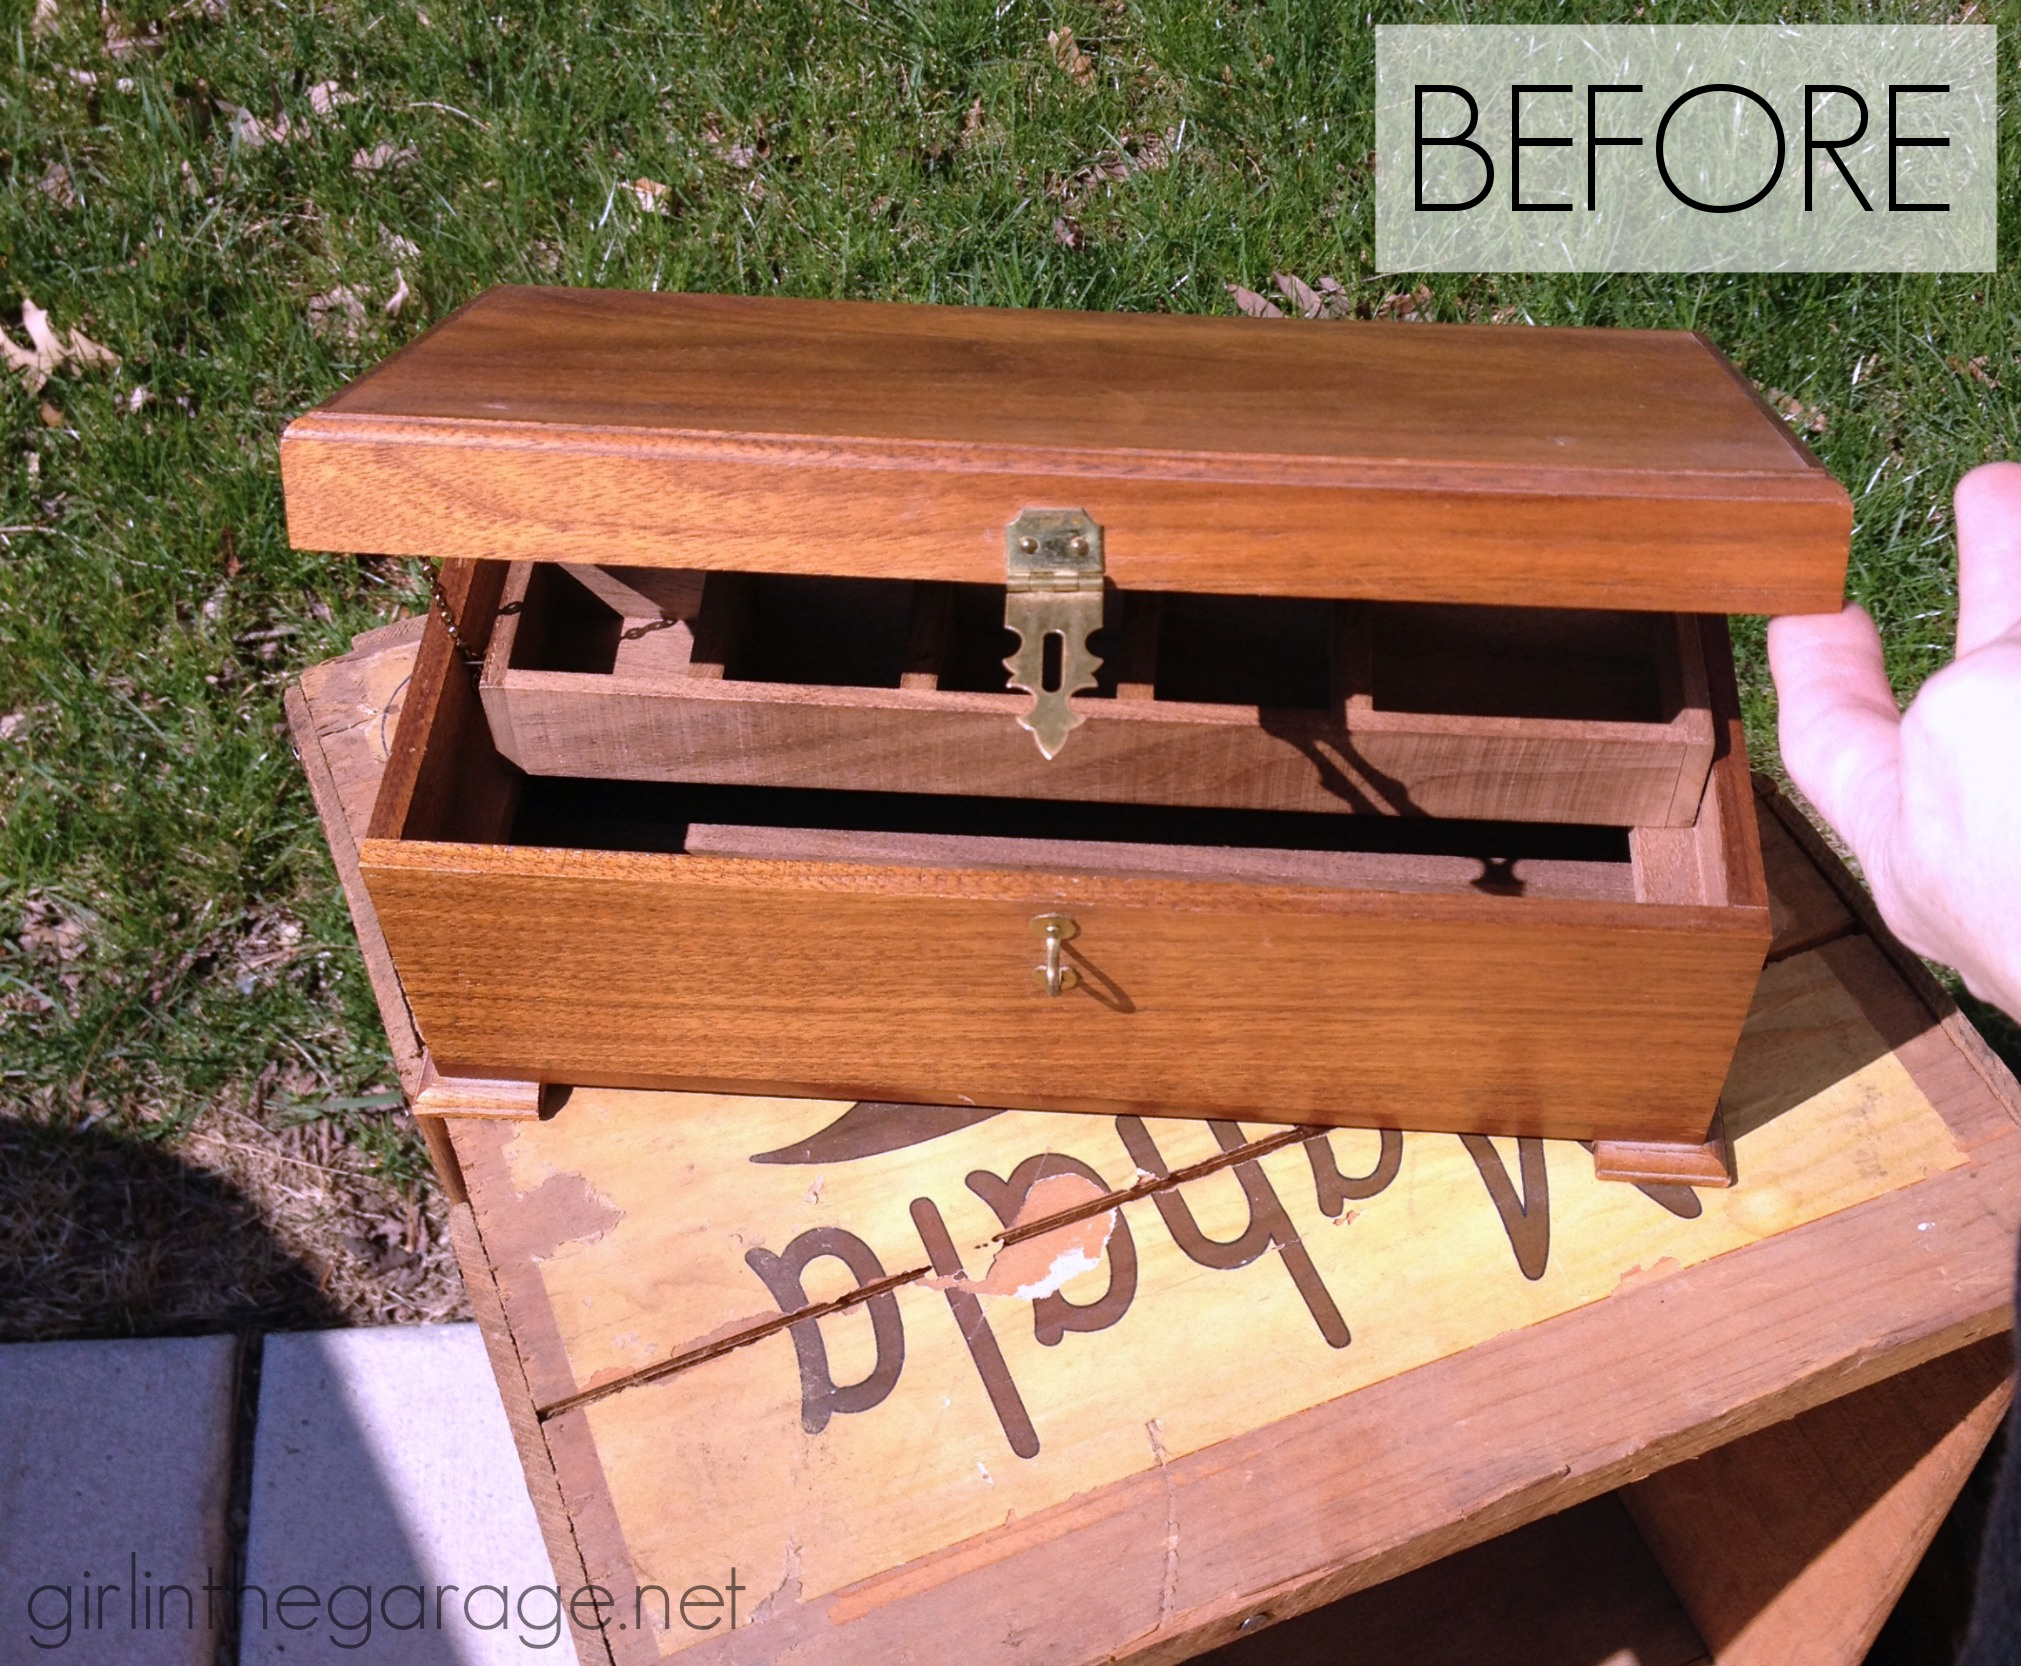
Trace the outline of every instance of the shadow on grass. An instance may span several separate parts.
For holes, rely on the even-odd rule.
[[[312,1328],[344,1322],[315,1270],[277,1242],[250,1202],[230,1181],[190,1165],[157,1145],[97,1130],[57,1129],[0,1117],[0,1342],[187,1334],[247,1328]]]

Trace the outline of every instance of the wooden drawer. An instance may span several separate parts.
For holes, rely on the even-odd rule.
[[[1769,937],[1766,897],[1723,621],[1694,622],[1709,681],[1715,755],[1690,826],[1598,829],[966,799],[530,780],[495,749],[474,682],[438,619],[431,622],[360,865],[421,1032],[443,1072],[575,1084],[725,1088],[911,1101],[1682,1142],[1704,1139]],[[467,648],[484,651],[506,572],[452,562],[444,578]],[[1070,915],[1078,931],[1064,949],[1079,985],[1054,999],[1038,986],[1035,916]]]
[[[1715,744],[1702,641],[1696,616],[1112,592],[1095,648],[1105,656],[1098,687],[1076,704],[1085,719],[1057,757],[1045,759],[1016,721],[1030,697],[1007,690],[1003,590],[977,585],[515,563],[505,582],[503,615],[485,660],[482,700],[499,751],[534,775],[1630,826],[1688,826],[1695,822]]]

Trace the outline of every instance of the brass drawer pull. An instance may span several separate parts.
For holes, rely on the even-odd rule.
[[[1062,963],[1062,945],[1078,935],[1079,927],[1071,917],[1064,914],[1050,913],[1034,917],[1031,922],[1031,930],[1045,940],[1045,963],[1034,968],[1034,978],[1048,996],[1056,997],[1077,986],[1080,980],[1074,967]]]

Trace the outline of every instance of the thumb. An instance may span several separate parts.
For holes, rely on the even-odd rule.
[[[1869,615],[1850,603],[1839,614],[1787,616],[1770,620],[1768,638],[1770,665],[1779,700],[1779,739],[1784,762],[1792,779],[1844,839],[1871,875],[1891,839],[1899,810],[1900,716],[1884,667],[1880,638]]]

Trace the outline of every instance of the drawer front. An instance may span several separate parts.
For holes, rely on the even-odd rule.
[[[799,1092],[829,1096],[1611,1138],[1700,1139],[1709,1121],[1767,943],[1766,911],[1345,892],[1171,881],[369,842],[361,867],[422,1033],[442,1070],[570,1083]],[[1035,975],[1046,948],[1032,921],[1063,912],[1077,929],[1061,955],[1078,982],[1055,998]]]

